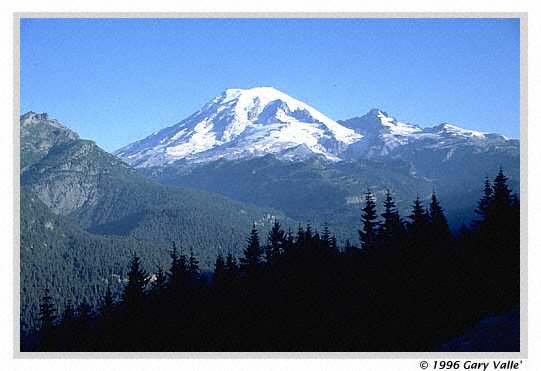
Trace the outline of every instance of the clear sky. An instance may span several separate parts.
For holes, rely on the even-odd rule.
[[[84,138],[94,140],[105,149],[111,151],[182,120],[227,88],[246,88],[258,86],[272,86],[311,105],[335,120],[362,115],[372,108],[380,108],[400,120],[426,126],[449,122],[467,128],[500,133],[517,139],[519,135],[519,19],[363,19],[281,19],[101,19],[22,19],[21,24],[21,113],[29,111],[46,112],[76,131]]]

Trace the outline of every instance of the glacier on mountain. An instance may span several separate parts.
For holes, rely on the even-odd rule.
[[[221,159],[233,160],[272,154],[285,160],[300,160],[312,157],[320,157],[331,162],[354,158],[369,158],[389,155],[405,148],[420,147],[424,148],[469,145],[481,148],[493,143],[505,142],[506,138],[497,134],[489,134],[460,128],[447,123],[426,129],[409,123],[400,122],[380,109],[373,109],[363,116],[341,121],[335,121],[312,107],[272,87],[258,87],[249,89],[229,89],[206,104],[198,111],[179,123],[156,132],[148,137],[117,150],[115,154],[128,163],[137,167],[159,166],[183,160],[193,163],[203,163]]]

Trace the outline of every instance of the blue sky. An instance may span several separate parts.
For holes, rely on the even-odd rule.
[[[21,24],[21,113],[29,111],[46,112],[76,131],[84,138],[94,140],[105,149],[111,151],[185,118],[227,88],[247,88],[257,86],[272,86],[311,105],[336,120],[362,115],[372,108],[380,108],[399,119],[425,127],[449,121],[465,128],[502,133],[510,137],[519,138],[519,19],[367,19],[363,20],[345,19],[154,19],[22,19]]]

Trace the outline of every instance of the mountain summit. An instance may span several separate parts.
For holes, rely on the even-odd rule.
[[[131,165],[138,167],[150,167],[166,165],[182,159],[190,163],[205,163],[220,159],[234,160],[251,158],[271,154],[281,159],[296,160],[319,157],[332,162],[347,159],[383,157],[382,156],[402,157],[406,154],[419,153],[422,149],[452,151],[459,147],[473,148],[477,151],[484,151],[495,146],[507,145],[507,139],[503,136],[464,129],[447,123],[427,128],[399,121],[382,110],[375,108],[362,116],[342,121],[335,121],[308,105],[272,87],[258,87],[249,89],[229,89],[203,106],[200,110],[175,125],[163,129],[143,139],[117,150],[115,154]]]
[[[50,149],[56,145],[80,139],[78,134],[72,131],[63,125],[59,121],[50,118],[46,113],[37,113],[30,111],[20,117],[21,153],[21,169],[24,169],[45,157]]]
[[[201,109],[177,124],[159,131],[144,139],[117,150],[117,155],[132,165],[144,167],[173,162],[179,159],[185,159],[197,162],[205,162],[221,158],[232,159],[251,157],[272,153],[276,155],[297,156],[320,155],[329,160],[339,160],[340,151],[361,138],[354,130],[344,127],[310,106],[272,87],[259,87],[248,89],[229,89],[205,105]]]

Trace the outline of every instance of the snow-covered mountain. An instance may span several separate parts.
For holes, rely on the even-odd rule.
[[[380,109],[372,109],[366,115],[338,122],[343,125],[354,130],[364,138],[350,146],[344,156],[349,157],[374,158],[381,157],[399,157],[407,152],[426,150],[445,150],[452,151],[460,147],[467,147],[479,152],[485,151],[499,145],[518,144],[518,140],[509,140],[502,135],[491,133],[483,133],[478,131],[466,129],[447,123],[443,123],[432,127],[424,128],[408,123],[401,122]]]
[[[330,161],[337,161],[354,158],[394,157],[420,149],[439,149],[452,151],[459,146],[473,147],[477,151],[483,151],[495,145],[507,143],[507,139],[501,135],[484,133],[460,128],[450,124],[443,124],[428,128],[398,121],[382,110],[373,109],[363,116],[337,122],[310,106],[271,87],[258,87],[249,89],[229,89],[183,121],[154,133],[148,137],[117,150],[115,154],[130,164],[139,167],[161,166],[183,159],[191,163],[203,163],[221,159],[243,159],[272,154],[282,159],[297,160],[318,156]]]
[[[333,161],[340,160],[339,154],[349,145],[361,139],[360,135],[329,118],[312,107],[271,87],[260,87],[249,89],[229,89],[202,107],[199,111],[177,124],[159,131],[148,137],[120,149],[115,153],[130,164],[140,167],[145,167],[173,162],[179,159],[185,159],[197,162],[206,162],[222,158],[231,159],[251,157],[268,154],[282,155],[287,158],[294,158],[318,155]]]

